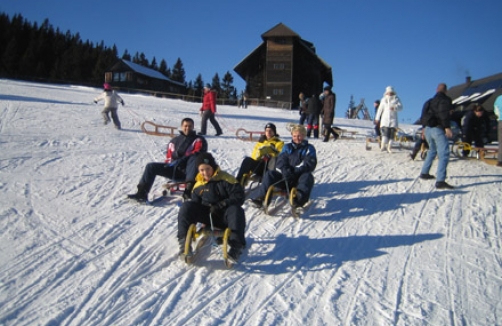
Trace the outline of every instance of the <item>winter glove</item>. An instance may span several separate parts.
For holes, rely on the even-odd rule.
[[[122,106],[126,106],[125,105],[124,101],[121,102]]]
[[[217,203],[213,204],[210,205],[210,212],[212,215],[217,214],[215,213],[222,211],[226,206],[227,208],[227,201],[225,200],[223,200]]]
[[[96,100],[92,101],[96,104],[98,103]]]
[[[290,166],[286,166],[288,167],[284,167],[281,172],[282,172],[284,178],[288,180],[290,180],[293,176],[294,178],[294,168]]]
[[[304,171],[303,167],[295,167],[294,169],[294,173],[295,175],[299,175],[303,173]]]

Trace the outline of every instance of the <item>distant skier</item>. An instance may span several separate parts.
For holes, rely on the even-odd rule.
[[[121,125],[117,114],[118,104],[120,102],[123,106],[125,105],[124,101],[111,87],[110,83],[104,83],[103,88],[104,86],[104,92],[94,99],[94,103],[98,103],[100,100],[104,100],[104,108],[102,112],[102,117],[103,115],[105,125],[110,122],[109,113],[110,113],[116,129],[121,130]]]

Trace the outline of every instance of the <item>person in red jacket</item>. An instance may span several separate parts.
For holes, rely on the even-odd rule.
[[[208,83],[204,88],[204,93],[202,106],[200,112],[202,118],[201,125],[201,129],[198,135],[206,135],[207,129],[207,120],[209,119],[211,123],[216,130],[216,136],[219,136],[223,134],[222,130],[219,124],[215,119],[216,107],[216,92],[212,90]]]

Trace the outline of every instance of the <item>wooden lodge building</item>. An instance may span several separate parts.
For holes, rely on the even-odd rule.
[[[453,104],[456,108],[458,110],[462,111],[469,110],[473,104],[480,104],[488,112],[493,112],[495,99],[502,94],[502,72],[494,75],[489,76],[476,80],[472,80],[471,77],[467,77],[464,83],[450,87],[447,93],[448,96],[452,98]]]
[[[301,91],[308,97],[314,94],[321,94],[324,84],[333,85],[331,67],[317,55],[314,44],[303,39],[283,23],[280,23],[262,35],[263,42],[252,52],[234,67],[234,71],[246,81],[246,92],[248,97],[252,102],[257,101],[262,105],[286,108],[298,107],[298,96]]]
[[[124,89],[129,89],[145,91],[150,91],[153,93],[178,94],[185,94],[186,88],[184,84],[170,79],[165,76],[157,70],[151,69],[129,61],[121,59],[105,73],[105,82],[111,83],[114,87],[118,87]]]

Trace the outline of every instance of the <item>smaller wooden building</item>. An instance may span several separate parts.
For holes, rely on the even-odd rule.
[[[494,75],[485,77],[477,80],[472,80],[471,77],[467,77],[464,83],[450,87],[447,94],[452,100],[453,103],[457,110],[462,111],[468,110],[474,104],[480,104],[488,112],[493,112],[494,108],[494,102],[497,97],[502,94],[502,72]]]
[[[301,91],[308,96],[321,93],[324,83],[332,85],[332,68],[317,55],[314,45],[310,42],[303,39],[283,23],[280,23],[261,35],[263,42],[245,58],[234,67],[234,71],[246,81],[246,91],[250,99],[269,100],[287,103],[295,107],[299,104],[298,96]]]
[[[105,73],[105,81],[110,83],[114,86],[124,88],[152,91],[176,94],[185,94],[186,88],[184,84],[179,82],[174,81],[168,78],[158,71],[140,65],[126,60],[121,59]]]

